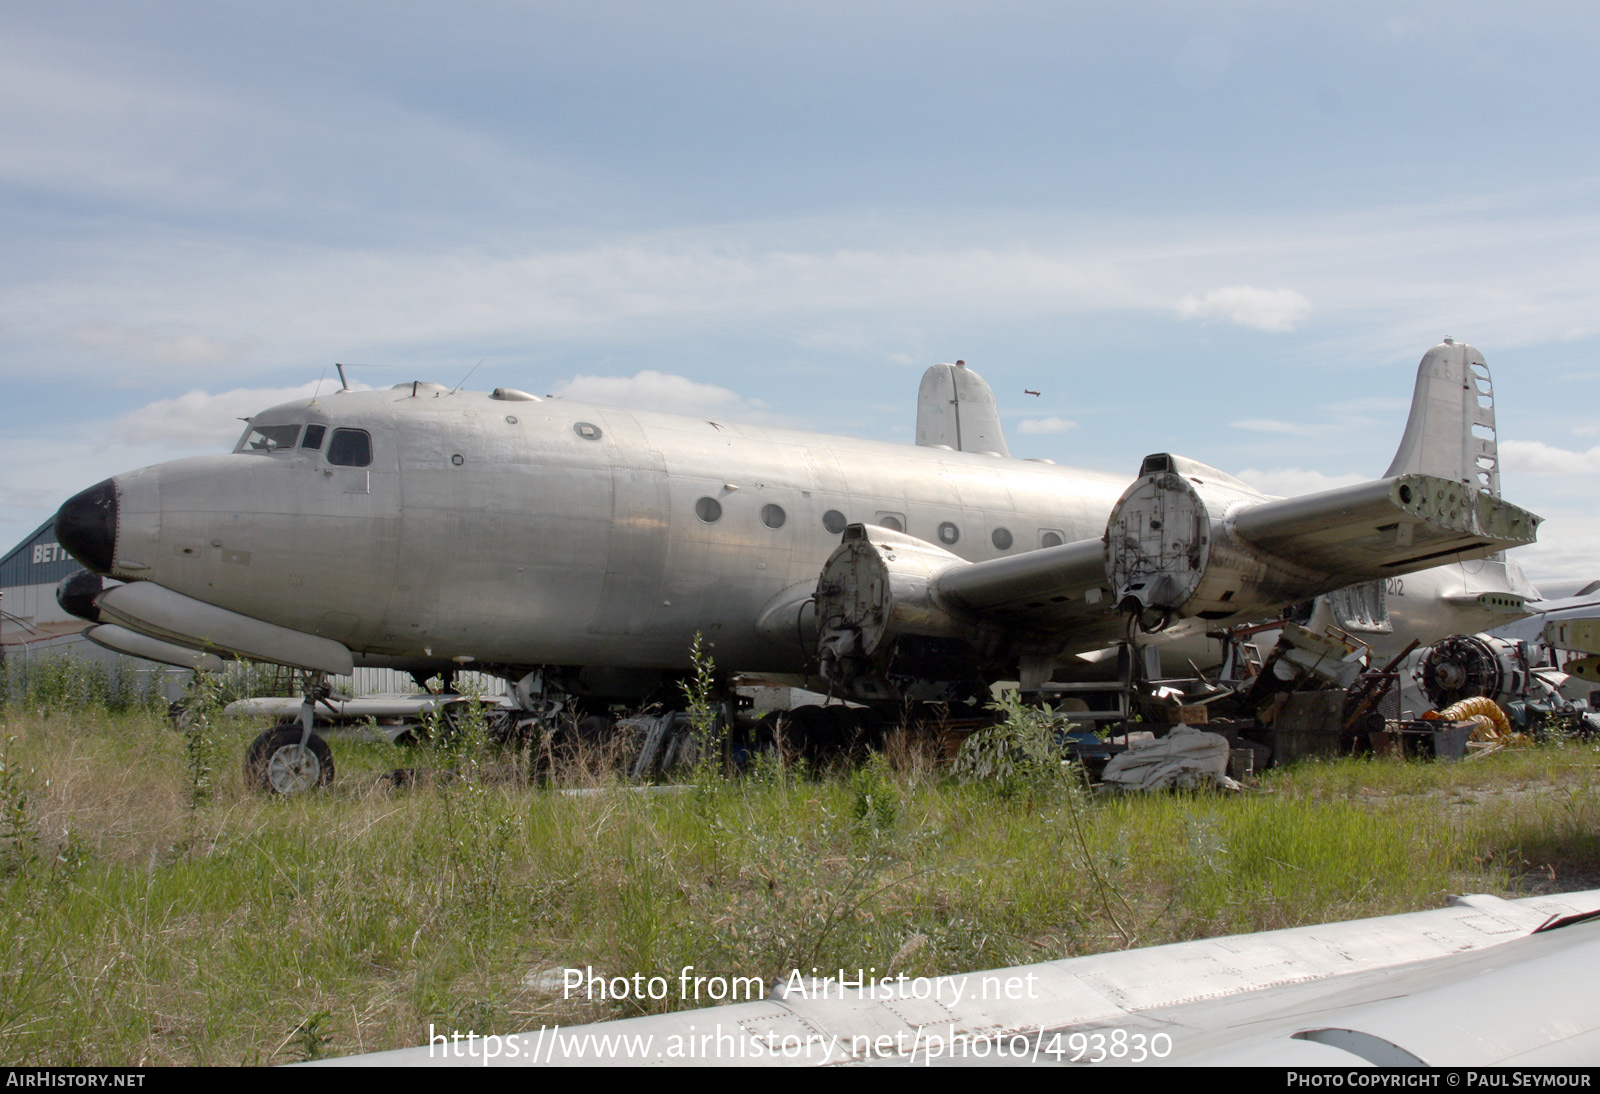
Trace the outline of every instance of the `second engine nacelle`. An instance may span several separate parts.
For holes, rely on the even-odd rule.
[[[840,545],[825,563],[816,590],[819,668],[832,685],[853,698],[867,700],[913,698],[928,700],[957,700],[981,684],[976,669],[973,643],[981,628],[939,600],[932,585],[940,572],[967,562],[933,544],[883,527],[857,524],[846,528]]]

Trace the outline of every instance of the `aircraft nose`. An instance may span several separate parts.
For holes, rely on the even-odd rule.
[[[75,495],[59,508],[55,522],[57,541],[90,570],[100,574],[109,574],[113,565],[118,517],[117,492],[114,480],[108,479]]]

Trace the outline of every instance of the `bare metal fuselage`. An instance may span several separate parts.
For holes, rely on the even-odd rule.
[[[324,452],[294,448],[193,458],[118,475],[119,513],[113,577],[152,581],[189,597],[345,644],[361,659],[397,658],[513,666],[552,664],[638,668],[682,666],[694,633],[702,632],[725,667],[772,673],[803,673],[810,653],[800,641],[758,628],[763,608],[787,590],[814,585],[845,521],[896,525],[971,562],[1101,535],[1126,477],[1017,460],[550,400],[506,401],[484,394],[405,387],[395,391],[353,392],[280,406],[255,416],[252,427],[296,423],[364,430],[372,436],[370,465],[333,466]]]

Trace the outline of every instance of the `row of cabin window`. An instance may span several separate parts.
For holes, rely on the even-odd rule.
[[[708,524],[717,522],[722,517],[722,506],[715,498],[702,497],[695,503],[695,511],[701,521]],[[760,515],[763,524],[770,529],[782,528],[788,518],[782,507],[770,503],[763,506]],[[828,532],[836,535],[843,532],[848,522],[844,514],[836,510],[829,510],[823,514],[822,523]],[[960,539],[960,528],[948,520],[938,526],[939,541],[948,546],[956,544]],[[1009,550],[1014,544],[1014,537],[1008,529],[1001,527],[992,531],[991,540],[997,550]],[[603,435],[599,427],[587,422],[578,422],[573,425],[574,433],[587,440],[597,440]],[[1063,545],[1064,538],[1058,531],[1041,531],[1041,547],[1045,548]],[[905,531],[898,518],[887,516],[877,523],[894,531]]]
[[[318,451],[322,449],[327,429],[322,423],[305,426],[303,438],[298,424],[253,427],[240,450],[269,452],[295,448],[298,439],[301,451]],[[335,428],[327,447],[327,463],[338,466],[365,467],[371,463],[372,453],[370,435],[364,430],[348,428]]]
[[[701,496],[695,504],[696,515],[703,523],[716,523],[722,517],[722,506],[715,498]],[[759,517],[765,526],[772,529],[782,528],[788,517],[781,506],[769,503],[763,506]],[[848,522],[844,514],[831,508],[822,515],[822,524],[829,533],[836,535],[843,532]],[[960,541],[960,529],[955,523],[947,521],[938,526],[938,540],[948,547]],[[1014,547],[1014,535],[1003,526],[993,529],[991,540],[996,549],[1004,551]],[[1042,531],[1040,545],[1045,548],[1059,546],[1064,542],[1063,536],[1057,531]],[[877,522],[881,526],[894,531],[904,532],[900,519],[886,515]]]

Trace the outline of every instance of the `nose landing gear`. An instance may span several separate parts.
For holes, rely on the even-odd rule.
[[[245,773],[248,784],[269,794],[292,795],[329,785],[334,777],[334,764],[328,744],[319,736],[308,732],[298,721],[278,725],[261,733],[246,750]]]
[[[313,731],[316,703],[327,703],[331,691],[325,674],[308,672],[303,675],[301,711],[297,720],[278,724],[260,734],[247,749],[245,759],[246,784],[268,793],[283,795],[297,794],[327,786],[334,778],[334,764],[328,744]]]

